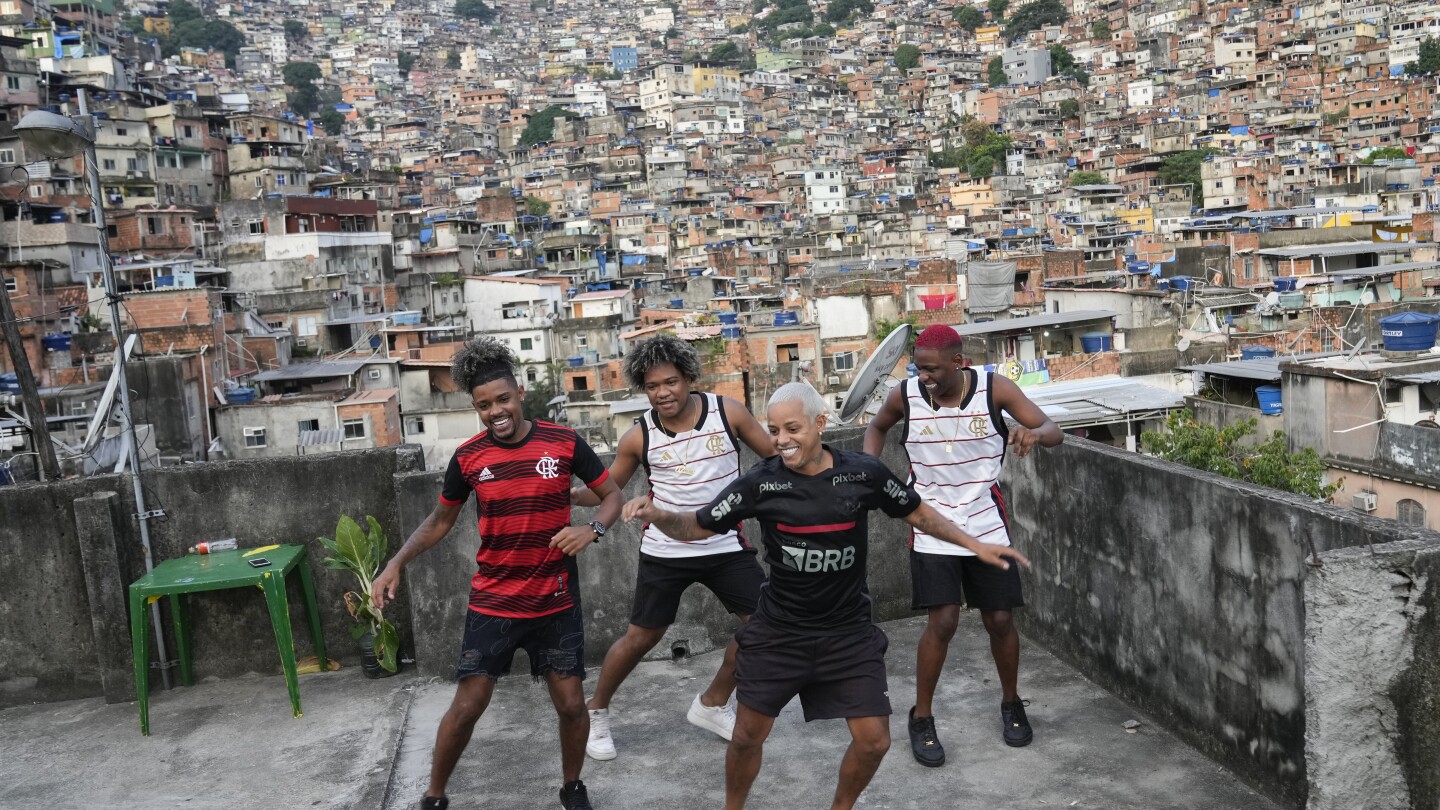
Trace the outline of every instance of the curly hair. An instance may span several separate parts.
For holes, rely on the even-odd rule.
[[[632,387],[643,388],[646,374],[655,367],[666,364],[672,364],[684,378],[693,384],[700,379],[702,372],[699,355],[690,343],[672,334],[663,333],[638,344],[626,357],[623,364],[623,374]]]
[[[510,347],[490,335],[469,339],[451,360],[451,371],[454,382],[468,394],[476,387],[498,379],[509,379],[514,383],[517,360]]]

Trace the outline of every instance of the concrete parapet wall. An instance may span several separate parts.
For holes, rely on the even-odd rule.
[[[1402,530],[1395,535],[1408,538],[1370,548],[1351,548],[1324,553],[1305,587],[1307,618],[1305,665],[1307,758],[1310,776],[1309,810],[1403,810],[1440,807],[1440,632],[1440,536],[1419,530]]]
[[[1068,437],[1064,446],[1010,461],[1005,475],[1014,539],[1035,565],[1026,577],[1028,607],[1019,613],[1023,629],[1090,677],[1164,719],[1168,727],[1280,799],[1298,806],[1306,795],[1305,736],[1305,585],[1311,553],[1388,541],[1400,530],[1394,523]]]

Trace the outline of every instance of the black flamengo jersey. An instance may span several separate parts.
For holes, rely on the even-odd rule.
[[[456,449],[447,469],[441,500],[450,505],[463,504],[473,490],[476,496],[481,544],[468,607],[478,612],[508,618],[536,618],[570,608],[578,601],[578,571],[575,559],[549,546],[553,536],[570,523],[570,491],[572,474],[591,487],[607,479],[609,473],[590,447],[570,428],[535,420],[525,438],[515,445],[498,442],[485,431]]]
[[[761,461],[725,489],[710,505],[695,512],[700,526],[714,533],[734,530],[745,518],[758,518],[770,569],[755,613],[773,625],[807,635],[847,633],[872,622],[871,602],[866,585],[868,513],[877,508],[898,519],[907,516],[920,506],[920,497],[875,457],[826,447],[833,457],[833,467],[815,476],[802,475],[785,466],[778,455]]]

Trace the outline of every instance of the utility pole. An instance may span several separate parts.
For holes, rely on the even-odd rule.
[[[39,456],[42,480],[59,480],[61,476],[60,469],[48,428],[47,419],[24,347],[21,341],[16,314],[4,283],[0,280],[0,325],[21,390],[21,396],[26,416],[30,422],[30,428],[35,450]]]

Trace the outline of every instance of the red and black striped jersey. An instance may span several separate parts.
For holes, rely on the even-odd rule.
[[[609,473],[586,442],[569,428],[536,420],[522,441],[515,444],[502,443],[484,432],[459,447],[448,464],[441,501],[451,506],[463,504],[473,490],[477,498],[478,526],[482,542],[476,556],[477,571],[472,580],[469,608],[481,613],[510,618],[536,618],[567,609],[579,602],[576,560],[549,546],[553,537],[570,523],[570,491],[572,474],[591,487],[607,479]]]

